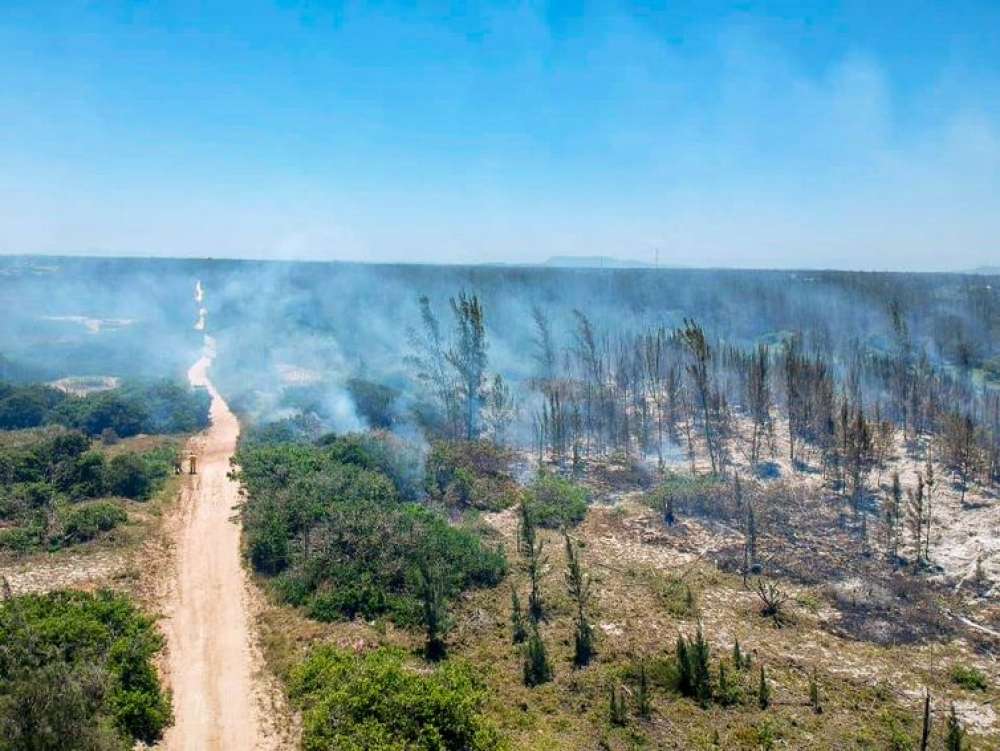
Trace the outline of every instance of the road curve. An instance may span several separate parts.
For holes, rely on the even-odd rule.
[[[175,722],[166,734],[163,746],[170,751],[238,751],[264,748],[254,685],[254,656],[251,644],[251,621],[248,604],[247,581],[240,562],[240,527],[234,518],[238,495],[238,486],[227,477],[239,432],[238,421],[207,376],[213,358],[211,340],[206,337],[206,354],[192,366],[188,374],[191,385],[206,387],[211,397],[211,426],[191,441],[190,447],[197,460],[197,474],[186,479],[180,502],[174,576],[165,626],[168,647],[167,676],[173,694]]]

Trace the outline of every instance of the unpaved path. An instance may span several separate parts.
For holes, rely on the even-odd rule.
[[[174,700],[175,723],[164,738],[164,747],[171,751],[237,751],[274,748],[276,744],[266,736],[254,680],[257,661],[252,640],[249,585],[240,563],[240,527],[235,520],[238,486],[227,477],[239,432],[238,421],[209,379],[208,370],[213,357],[210,339],[205,354],[188,372],[191,385],[206,387],[211,397],[211,426],[190,444],[198,462],[198,473],[185,487],[180,502],[176,546],[176,571],[164,626],[168,641],[167,673]]]

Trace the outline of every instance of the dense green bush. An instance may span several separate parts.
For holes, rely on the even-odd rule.
[[[372,751],[495,751],[505,747],[495,729],[481,714],[486,693],[469,667],[453,662],[446,662],[430,672],[413,670],[407,667],[403,653],[391,650],[380,650],[361,655],[329,647],[316,650],[294,670],[291,680],[291,697],[303,711],[303,748],[309,751],[338,751],[345,749]]]
[[[160,686],[152,660],[162,647],[162,639],[152,619],[140,613],[127,597],[109,592],[90,593],[69,591],[14,597],[0,604],[0,751],[76,749],[129,749],[138,741],[154,743],[172,719],[169,699]]]
[[[63,539],[69,543],[85,542],[92,539],[102,532],[106,532],[126,522],[128,517],[124,509],[118,504],[112,501],[96,501],[68,507],[62,514]]]
[[[128,383],[118,388],[82,396],[72,396],[51,387],[40,384],[21,386],[0,383],[0,429],[7,430],[35,427],[46,424],[58,424],[77,429],[94,436],[112,432],[121,438],[143,433],[152,434],[192,432],[208,425],[210,398],[204,389],[192,389],[167,381]]]
[[[165,444],[141,453],[120,453],[107,462],[102,452],[90,449],[91,440],[80,432],[55,427],[2,435],[4,440],[0,442],[0,521],[15,525],[0,533],[0,550],[22,553],[45,544],[56,547],[83,542],[124,521],[120,507],[115,514],[107,506],[80,508],[74,506],[83,500],[113,495],[139,500],[147,500],[171,472],[177,449],[173,444]],[[57,514],[61,524],[51,523]],[[103,509],[100,520],[95,509]]]
[[[43,424],[52,410],[66,399],[66,394],[54,388],[40,384],[21,386],[0,383],[0,430],[11,430],[35,427]]]
[[[577,525],[585,517],[589,500],[589,491],[583,486],[552,473],[545,472],[538,475],[526,491],[526,502],[535,524],[543,527],[554,528]]]
[[[444,517],[421,506],[401,500],[398,484],[373,467],[389,467],[384,443],[377,443],[377,452],[367,440],[330,438],[322,446],[266,445],[240,448],[237,471],[249,497],[242,508],[248,555],[256,571],[276,577],[273,586],[288,603],[304,606],[312,616],[323,620],[388,615],[400,623],[416,624],[421,617],[419,569],[428,564],[441,571],[442,592],[447,599],[469,587],[495,585],[505,573],[506,563],[502,552],[486,547],[476,533],[451,526]]]
[[[194,432],[207,426],[209,421],[209,411],[211,399],[205,388],[191,388],[166,380],[147,383],[127,383],[117,390],[124,400],[141,406],[146,416],[141,427],[141,432],[149,434],[169,434]],[[119,436],[127,435],[116,430]]]
[[[950,674],[952,682],[967,690],[974,690],[985,691],[989,686],[987,678],[985,674],[973,666],[969,666],[960,664],[956,664],[952,669]]]
[[[105,486],[109,494],[143,500],[149,497],[153,486],[153,478],[143,457],[135,453],[129,452],[116,455],[108,462],[105,474]]]

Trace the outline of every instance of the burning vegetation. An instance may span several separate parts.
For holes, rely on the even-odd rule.
[[[304,748],[705,748],[993,748],[1000,740],[994,712],[1000,615],[992,597],[1000,568],[1000,394],[990,373],[1000,333],[1000,297],[977,278],[882,275],[690,272],[330,267],[317,269],[246,267],[200,269],[210,296],[198,296],[220,354],[212,372],[244,423],[232,474],[241,484],[245,560],[269,600],[258,621],[264,652],[299,716]],[[31,385],[0,399],[37,403],[36,424],[60,423],[93,434],[88,418],[114,391],[74,398]],[[413,301],[348,316],[364,294]],[[253,312],[268,289],[278,314]],[[61,468],[45,481],[75,491]]]

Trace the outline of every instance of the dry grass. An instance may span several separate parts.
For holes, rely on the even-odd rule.
[[[656,529],[658,517],[632,499],[616,507],[593,507],[575,534],[583,544],[583,557],[593,578],[592,618],[597,630],[598,659],[585,670],[572,669],[572,606],[565,592],[563,542],[556,533],[544,532],[548,564],[543,583],[548,617],[540,628],[556,672],[553,683],[530,689],[522,686],[520,651],[510,642],[510,587],[517,586],[525,601],[528,583],[516,564],[513,515],[510,511],[484,516],[501,534],[514,566],[510,579],[497,589],[470,592],[454,607],[455,625],[449,637],[449,656],[476,664],[491,691],[488,711],[516,749],[627,749],[890,748],[894,737],[918,737],[920,698],[925,687],[932,688],[935,714],[941,719],[954,699],[979,748],[1000,747],[991,704],[999,697],[997,667],[961,640],[885,646],[836,635],[827,626],[841,617],[822,587],[780,582],[789,591],[791,623],[780,629],[759,614],[760,602],[737,575],[723,572],[712,562],[710,552],[723,546],[731,534],[688,518],[680,529]],[[608,692],[613,685],[635,692],[634,672],[641,661],[653,668],[669,665],[678,633],[692,635],[700,621],[712,646],[714,671],[719,657],[729,658],[735,638],[768,670],[775,705],[763,712],[752,701],[756,673],[742,677],[748,701],[733,707],[702,709],[664,685],[654,687],[652,720],[639,720],[630,699],[630,720],[624,728],[609,721]],[[410,650],[418,661],[421,637],[382,623],[317,624],[284,607],[268,606],[259,619],[266,657],[279,676],[317,642],[332,642],[355,649],[390,643]],[[973,696],[946,679],[954,663],[974,664],[989,676],[990,688]],[[816,715],[808,705],[808,679],[814,668],[819,676],[824,712]],[[942,743],[943,722],[935,723],[935,737]]]

